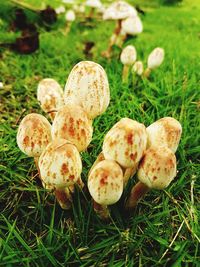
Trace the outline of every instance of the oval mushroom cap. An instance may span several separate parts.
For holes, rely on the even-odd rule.
[[[81,174],[82,168],[82,164],[81,160],[80,155],[77,149],[74,145],[63,139],[56,139],[51,142],[46,148],[41,155],[39,159],[39,166],[41,178],[43,184],[46,188],[51,189],[55,188],[57,189],[71,185],[77,182]]]
[[[148,67],[148,68],[153,69],[154,69],[160,66],[162,63],[163,62],[165,53],[164,54],[164,49],[157,47],[159,48],[156,48],[149,54],[148,59],[148,63],[147,61]]]
[[[77,147],[77,148],[79,152],[85,150],[91,141],[93,132],[92,121],[88,119],[86,112],[79,106],[69,104],[69,105],[62,107],[57,113],[52,125],[52,137],[53,139],[58,138],[60,138],[68,140]]]
[[[136,61],[137,53],[135,47],[131,45],[127,45],[129,46],[126,46],[123,50],[121,54],[120,59],[122,63],[122,64],[127,65],[131,65]]]
[[[137,16],[133,16],[135,17],[129,17],[122,21],[122,30],[128,34],[131,35],[136,35],[140,34],[143,30],[143,25],[141,19]]]
[[[175,119],[171,117],[164,117],[155,122],[149,126],[147,127],[148,141],[148,147],[153,146],[157,146],[167,144],[165,145],[173,151],[175,153],[178,147],[180,140],[182,132],[182,128],[180,123]]]
[[[85,3],[86,6],[94,8],[101,8],[102,4],[100,0],[87,0]]]
[[[106,73],[102,67],[98,64],[94,62],[88,61],[83,61],[75,65],[70,74],[66,83],[65,88],[64,96],[66,106],[70,103],[75,103],[83,107],[87,114],[90,119],[94,119],[97,116],[103,113],[107,108],[109,104],[110,98],[110,93],[108,81]]]
[[[116,162],[109,160],[103,160],[96,165],[91,172],[88,178],[88,188],[90,193],[92,197],[98,204],[105,205],[111,205],[117,202],[120,198],[122,194],[123,190],[123,173],[120,167]]]
[[[144,125],[128,118],[123,118],[117,123],[112,127],[106,135],[103,144],[103,153],[106,159],[111,159],[117,161],[122,167],[127,168],[133,168],[139,161],[143,155],[146,148],[147,142],[147,138],[146,129]]]
[[[143,70],[143,65],[142,61],[136,61],[134,65],[133,66],[132,71],[136,73],[137,75],[141,76],[143,72],[144,68]]]
[[[119,20],[124,19],[131,16],[137,16],[137,12],[135,8],[127,3],[123,1],[117,1],[113,3],[105,10],[103,17],[104,20]]]
[[[45,148],[51,141],[51,126],[47,119],[43,116],[39,114],[33,113],[24,117],[19,126],[17,134],[17,143],[21,151],[27,155],[31,157],[39,157]]]
[[[39,82],[37,90],[37,99],[40,103],[42,110],[47,113],[56,110],[64,105],[64,102],[63,91],[61,87],[58,83],[58,82],[53,79],[49,78],[45,78]],[[55,112],[52,112],[54,118],[55,115]]]
[[[176,158],[172,151],[168,148],[165,146],[156,147],[154,146],[155,147],[150,147],[145,153],[140,163],[137,175],[138,175],[138,179],[143,183],[150,188],[158,189],[162,189],[166,188],[175,177],[176,175]]]
[[[76,17],[75,12],[72,10],[68,10],[65,15],[66,22],[67,21],[71,22],[75,21]]]

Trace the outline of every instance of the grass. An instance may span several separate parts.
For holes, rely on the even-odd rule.
[[[200,98],[199,26],[200,22],[200,3],[195,0],[191,3],[186,1],[182,5],[173,7],[155,6],[144,0],[144,7],[147,12],[142,19],[144,23],[144,32],[138,38],[129,40],[125,45],[134,44],[138,53],[138,58],[145,61],[150,51],[157,46],[163,47],[167,55],[162,66],[153,73],[149,81],[136,79],[127,86],[122,84],[121,79],[122,66],[117,57],[118,50],[114,51],[116,55],[109,63],[99,55],[105,49],[114,24],[109,22],[98,22],[93,29],[86,28],[77,23],[73,23],[71,32],[67,37],[62,35],[60,28],[64,24],[60,21],[51,32],[40,29],[40,49],[32,55],[20,55],[5,49],[1,49],[0,72],[0,80],[6,85],[0,92],[1,101],[0,108],[0,221],[0,266],[107,266],[111,267],[134,266],[200,266],[200,235],[199,212],[200,182],[199,178],[200,168],[199,156],[200,146],[199,140],[200,122],[199,102]],[[157,119],[166,116],[172,116],[179,120],[184,128],[180,145],[176,154],[178,163],[178,175],[171,185],[164,191],[151,191],[140,203],[131,216],[126,216],[118,204],[111,208],[112,219],[110,223],[102,222],[93,211],[89,193],[77,191],[74,196],[73,209],[69,211],[63,211],[35,177],[37,172],[32,159],[21,153],[16,144],[16,133],[19,122],[27,113],[36,112],[43,114],[36,100],[36,89],[39,80],[46,77],[55,78],[63,87],[72,67],[78,62],[86,59],[82,51],[84,41],[95,41],[93,61],[100,63],[105,69],[108,75],[111,92],[111,102],[106,113],[95,119],[93,140],[87,151],[82,154],[83,164],[83,179],[86,183],[88,171],[101,149],[104,135],[119,119],[126,116],[148,125]],[[7,26],[3,26],[0,35],[5,37]],[[5,15],[7,2],[0,12]],[[132,183],[136,180],[134,176]]]

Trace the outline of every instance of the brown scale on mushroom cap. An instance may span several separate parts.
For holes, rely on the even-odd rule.
[[[69,186],[75,184],[78,180],[80,176],[82,169],[82,164],[81,160],[80,155],[76,147],[68,141],[63,139],[55,139],[48,145],[41,155],[39,159],[39,167],[42,181],[45,187],[49,189],[49,188],[53,189],[53,188],[57,189]]]
[[[182,132],[182,128],[180,123],[175,119],[171,117],[164,117],[155,122],[148,127],[147,126],[148,142],[148,147],[152,146],[160,145],[164,145],[164,144],[168,147],[175,153],[178,147],[180,140]]]
[[[174,154],[170,149],[165,146],[160,146],[158,147],[151,147],[147,149],[139,165],[137,176],[140,181],[141,182],[150,188],[158,189],[162,189],[166,188],[175,177],[176,175],[176,158]]]
[[[53,122],[52,129],[52,137],[53,139],[58,138],[62,138],[68,140],[72,143],[77,147],[79,151],[81,151],[85,150],[91,141],[93,132],[92,121],[88,119],[86,112],[79,106],[71,104],[68,105],[63,107],[59,109]]]
[[[141,158],[146,148],[147,138],[146,129],[144,125],[128,118],[123,118],[111,128],[105,137],[103,145],[103,153],[106,159],[110,159],[114,160],[119,163],[122,167],[127,168],[134,168]]]
[[[123,173],[120,167],[116,162],[109,160],[104,160],[100,162],[92,169],[92,170],[89,175],[88,180],[88,188],[91,195],[95,202],[96,202],[101,205],[111,205],[117,202],[120,198],[122,194],[123,190]]]
[[[52,140],[51,135],[51,126],[47,119],[43,116],[39,114],[33,113],[24,117],[19,126],[17,134],[17,143],[21,151],[31,157],[38,157],[40,156],[42,152],[51,141]]]
[[[101,114],[106,110],[109,104],[110,98],[110,93],[108,81],[106,73],[102,66],[94,62],[90,61],[82,61],[75,65],[70,74],[68,78],[67,82],[65,86],[64,96],[65,104],[67,105],[71,103],[79,105],[85,110],[89,118],[92,119]]]

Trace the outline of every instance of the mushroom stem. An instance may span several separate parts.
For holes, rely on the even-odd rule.
[[[124,65],[123,70],[122,77],[122,81],[123,83],[127,83],[128,81],[129,69],[129,65]]]
[[[112,47],[115,43],[116,45],[116,43],[118,36],[120,33],[121,31],[122,21],[121,19],[117,21],[117,25],[114,31],[114,32],[111,37],[109,43],[108,49],[102,53],[106,58],[110,58],[112,49]]]
[[[110,213],[107,205],[103,205],[99,204],[93,200],[93,206],[94,210],[97,214],[102,220],[108,220],[110,216]]]
[[[91,19],[93,17],[95,10],[95,8],[93,7],[91,7],[90,12],[88,16],[88,19]]]
[[[72,23],[69,21],[66,23],[66,26],[64,30],[64,35],[66,35],[70,32],[71,26]]]
[[[150,67],[149,69],[148,67],[144,72],[144,74],[143,74],[145,78],[149,78],[151,71]]]
[[[127,209],[131,210],[135,208],[142,197],[150,190],[149,187],[148,187],[143,183],[139,181],[132,189],[129,197],[126,202],[125,207]]]
[[[40,172],[38,163],[39,161],[39,157],[34,157],[35,166],[36,166],[39,176],[40,176]]]
[[[67,210],[71,208],[71,205],[72,199],[70,190],[67,188],[62,188],[60,189],[56,189],[55,191],[55,195],[58,202],[62,209],[66,209]]]

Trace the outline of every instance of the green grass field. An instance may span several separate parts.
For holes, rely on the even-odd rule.
[[[101,51],[105,50],[114,25],[112,22],[94,22],[95,27],[91,29],[74,22],[68,36],[62,35],[63,22],[58,22],[52,31],[40,30],[40,49],[32,55],[21,55],[6,49],[0,49],[0,79],[4,84],[4,88],[0,90],[0,235],[0,266],[107,266],[111,267],[134,266],[169,266],[173,267],[186,266],[200,266],[200,226],[199,222],[200,206],[200,86],[200,0],[184,1],[182,5],[170,7],[159,6],[153,1],[137,1],[147,13],[142,18],[144,25],[144,31],[137,39],[130,39],[125,44],[132,44],[136,47],[139,59],[145,61],[153,48],[159,46],[165,49],[166,57],[161,67],[153,72],[149,81],[136,78],[127,85],[121,83],[122,66],[115,50],[115,55],[110,62],[101,57]],[[63,211],[50,193],[41,186],[33,160],[22,153],[16,145],[16,134],[19,123],[24,116],[32,112],[43,113],[36,99],[36,90],[38,82],[43,78],[48,77],[54,78],[64,87],[69,72],[76,63],[87,59],[82,52],[85,41],[92,41],[96,43],[92,60],[102,65],[108,74],[111,93],[111,101],[108,109],[103,115],[95,119],[93,140],[86,152],[82,153],[83,165],[82,181],[87,182],[87,173],[101,149],[104,135],[121,117],[128,117],[143,123],[147,126],[161,117],[172,116],[182,123],[183,133],[177,154],[178,175],[165,191],[150,191],[130,216],[125,215],[120,203],[111,208],[112,222],[102,222],[93,211],[89,193],[76,191],[74,198],[72,211]],[[0,38],[11,38],[7,31],[7,24],[1,27]],[[6,18],[7,2],[6,0],[0,12]],[[133,177],[132,184],[138,179]]]

